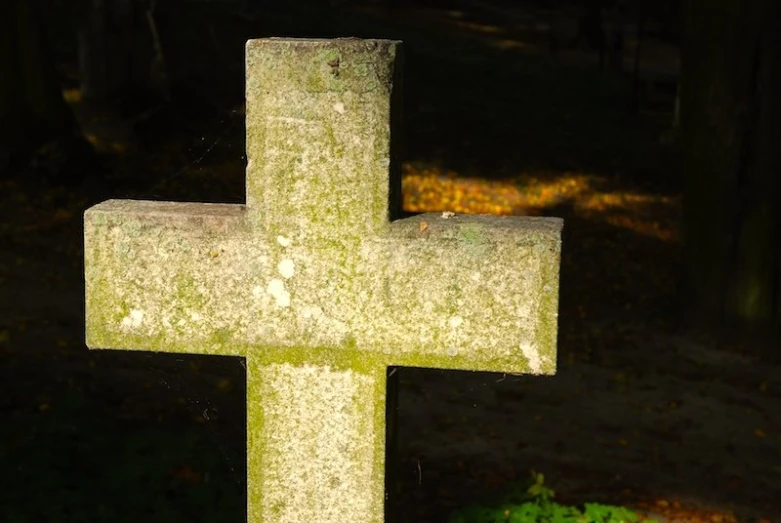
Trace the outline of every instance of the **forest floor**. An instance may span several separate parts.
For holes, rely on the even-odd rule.
[[[110,118],[70,97],[85,131],[101,153],[101,175],[70,185],[39,181],[46,164],[0,181],[4,196],[0,209],[0,422],[3,521],[241,521],[244,516],[244,371],[241,359],[86,350],[84,343],[82,212],[92,204],[113,197],[238,202],[243,200],[243,105],[229,84],[243,85],[242,39],[269,35],[401,37],[406,44],[404,206],[408,210],[564,216],[558,370],[554,377],[531,377],[416,369],[400,370],[398,501],[403,522],[444,522],[451,510],[498,495],[533,471],[542,472],[562,503],[616,503],[647,510],[661,521],[781,521],[781,364],[756,347],[676,330],[676,285],[680,264],[680,205],[674,149],[660,141],[670,112],[627,114],[630,81],[623,75],[599,72],[588,60],[552,56],[507,28],[523,25],[485,7],[502,2],[465,2],[460,14],[425,9],[381,18],[369,11],[328,11],[302,21],[286,12],[263,17],[216,0],[177,12],[176,23],[200,31],[169,31],[170,66],[174,77],[187,78],[188,96],[135,120],[115,113]],[[239,55],[226,61],[225,48]]]

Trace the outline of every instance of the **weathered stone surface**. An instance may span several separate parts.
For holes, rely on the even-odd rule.
[[[399,43],[386,41],[268,39],[247,43],[247,205],[210,204],[109,200],[85,212],[85,262],[87,341],[89,347],[236,355],[247,358],[248,505],[249,523],[383,521],[386,425],[394,420],[386,408],[389,366],[416,366],[538,374],[555,372],[558,283],[561,219],[426,214],[397,221],[401,183],[391,134],[399,88]]]

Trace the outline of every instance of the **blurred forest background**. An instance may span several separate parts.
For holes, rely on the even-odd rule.
[[[775,494],[781,478],[781,444],[779,362],[781,311],[781,4],[772,0],[573,0],[568,2],[493,0],[6,0],[0,8],[0,297],[0,375],[7,390],[0,402],[6,422],[0,432],[10,443],[0,461],[18,477],[0,500],[17,521],[45,520],[51,509],[65,522],[131,516],[119,493],[146,483],[136,517],[207,520],[221,503],[242,513],[243,368],[235,362],[165,356],[89,353],[83,345],[82,211],[107,198],[242,202],[244,197],[244,41],[268,36],[393,38],[405,41],[403,193],[405,210],[564,216],[559,375],[547,381],[514,380],[497,386],[493,377],[408,370],[401,402],[403,442],[400,487],[406,521],[439,520],[469,491],[474,498],[501,488],[531,465],[551,471],[557,491],[575,501],[603,498],[642,506],[659,497],[686,499],[677,508],[695,518],[702,507],[757,518],[781,514]],[[208,469],[225,473],[232,488],[206,496]],[[427,430],[442,433],[441,456],[418,441]],[[414,474],[423,460],[433,472],[423,484]],[[497,414],[508,403],[518,412],[501,423]],[[107,481],[108,456],[118,452],[115,474]],[[593,439],[610,442],[597,448],[577,446]],[[499,444],[475,427],[489,425]],[[138,436],[122,444],[130,423]],[[533,429],[516,421],[532,417]]]

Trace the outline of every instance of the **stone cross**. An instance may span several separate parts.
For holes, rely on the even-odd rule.
[[[393,516],[385,496],[386,455],[394,445],[395,366],[406,366],[538,374],[555,373],[561,220],[549,218],[471,216],[439,213],[400,219],[400,158],[391,134],[398,128],[401,87],[401,42],[351,39],[326,40],[273,38],[248,41],[246,48],[246,120],[247,144],[246,205],[109,200],[85,211],[86,338],[88,347],[244,356],[247,370],[247,487],[249,523],[377,523]]]

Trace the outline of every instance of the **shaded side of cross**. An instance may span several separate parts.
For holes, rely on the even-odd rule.
[[[393,438],[393,366],[409,366],[540,374],[554,374],[561,220],[555,219],[426,214],[400,220],[400,163],[392,136],[399,123],[401,44],[393,41],[348,39],[326,40],[262,39],[247,42],[247,205],[110,200],[85,212],[85,268],[87,340],[88,347],[245,356],[247,365],[247,445],[248,519],[250,523],[382,521],[385,516],[385,463]]]

